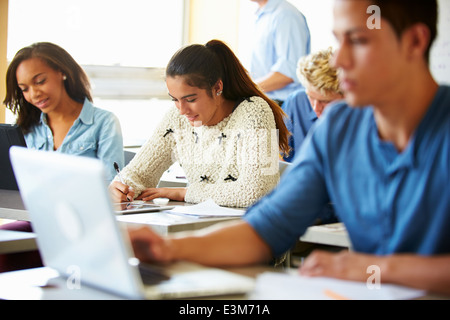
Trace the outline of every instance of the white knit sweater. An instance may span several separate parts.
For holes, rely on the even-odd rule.
[[[137,196],[146,188],[156,187],[162,175],[174,162],[178,161],[185,173],[186,177],[189,182],[185,198],[186,202],[197,203],[210,199],[223,206],[238,207],[247,207],[274,188],[279,179],[278,164],[279,155],[278,146],[278,137],[274,117],[270,106],[261,97],[252,97],[240,103],[230,115],[216,125],[196,127],[191,126],[186,117],[180,115],[176,107],[171,108],[155,131],[153,135],[124,169],[121,174],[124,182],[134,188]]]

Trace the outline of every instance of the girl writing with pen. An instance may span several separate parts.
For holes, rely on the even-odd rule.
[[[280,107],[259,90],[230,48],[224,42],[213,40],[204,45],[192,45],[182,48],[172,57],[166,69],[166,83],[169,95],[176,105],[169,110],[153,135],[134,158],[121,172],[122,183],[117,176],[110,186],[110,191],[115,201],[120,202],[130,199],[149,200],[161,197],[168,198],[172,200],[196,203],[211,199],[220,205],[235,207],[247,207],[275,187],[279,179],[278,164],[279,152],[289,153],[288,132],[284,123],[284,114]],[[184,171],[189,184],[187,188],[156,188],[161,175],[177,160]]]

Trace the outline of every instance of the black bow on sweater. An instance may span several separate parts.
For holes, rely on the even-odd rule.
[[[163,136],[163,137],[167,137],[165,136],[169,134],[170,133],[171,133],[175,132],[171,129],[166,129],[166,131],[164,135]]]
[[[229,174],[227,178],[224,179],[224,181],[229,181],[227,180],[235,181],[238,179],[234,177]]]

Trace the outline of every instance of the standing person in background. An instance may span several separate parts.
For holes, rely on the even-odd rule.
[[[52,43],[42,42],[33,44],[18,51],[8,67],[6,78],[7,86],[7,91],[4,103],[17,117],[17,123],[23,131],[26,142],[28,148],[65,153],[101,159],[105,165],[108,174],[106,178],[109,183],[115,175],[113,163],[117,162],[120,166],[124,165],[123,139],[119,122],[112,112],[93,107],[88,78],[83,70],[67,51]],[[18,269],[43,266],[38,250],[29,252],[0,255],[0,272]],[[1,229],[31,232],[33,227],[26,221],[16,221],[1,226]]]
[[[256,19],[254,28],[252,52],[250,66],[250,72],[253,79],[267,95],[281,105],[288,95],[302,87],[296,76],[296,68],[298,60],[302,57],[310,53],[310,34],[307,22],[303,14],[296,8],[285,0],[250,0],[257,3],[259,8],[256,12]]]
[[[335,101],[344,97],[339,85],[337,70],[330,64],[333,53],[332,48],[328,48],[311,54],[300,59],[297,72],[300,80],[304,87],[293,93],[287,98],[282,107],[287,116],[286,123],[287,128],[292,134],[289,142],[291,150],[288,156],[284,156],[283,159],[288,162],[292,162],[294,158],[296,150],[299,150],[309,130],[322,114],[326,106]]]

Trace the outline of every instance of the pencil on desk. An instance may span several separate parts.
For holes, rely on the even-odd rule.
[[[324,292],[325,295],[330,298],[337,300],[350,300],[352,299],[343,296],[331,290],[327,289],[325,289]]]

